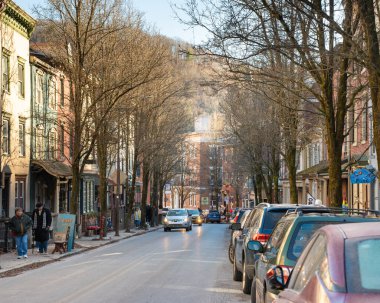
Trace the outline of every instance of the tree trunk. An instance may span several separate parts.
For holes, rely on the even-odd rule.
[[[70,199],[70,212],[71,214],[78,215],[78,201],[80,189],[80,183],[81,177],[79,165],[79,161],[77,160],[72,163],[72,187]]]
[[[125,220],[126,224],[126,232],[130,232],[130,228],[132,224],[131,220],[133,212],[133,210],[135,199],[136,178],[137,172],[137,168],[139,164],[138,161],[138,150],[135,144],[135,149],[133,161],[132,178],[131,182],[131,186],[128,187],[128,202],[126,218]]]
[[[379,40],[377,35],[376,14],[375,15],[374,1],[370,0],[361,0],[356,2],[358,4],[362,21],[365,29],[365,36],[368,49],[368,62],[367,67],[369,75],[369,83],[372,102],[373,120],[373,140],[376,149],[378,169],[380,166],[380,61]],[[379,179],[379,174],[377,176]]]
[[[154,208],[153,207],[154,211],[152,218],[154,219],[152,221],[153,225],[151,226],[155,226],[156,224],[156,220],[155,213],[157,209],[158,211],[158,200],[159,192],[158,194],[159,188],[159,175],[156,170],[153,175],[153,181],[152,196],[152,200]]]
[[[297,168],[296,161],[296,148],[289,148],[285,156],[285,162],[288,172],[288,177],[290,192],[290,201],[282,201],[285,203],[293,203],[297,205],[298,201],[297,178],[296,177]]]
[[[261,175],[260,174],[256,174],[256,179],[258,198],[257,204],[261,203],[263,202],[262,193],[263,188],[262,190],[262,188],[263,184]]]
[[[102,217],[107,217],[107,144],[101,140],[98,141],[97,148],[97,153],[99,172],[99,194],[100,212],[100,216],[99,223]],[[100,234],[100,238],[107,233],[107,229],[104,225],[104,232]],[[99,136],[100,139],[103,137]]]
[[[150,172],[148,167],[150,167],[145,159],[143,162],[143,187],[142,191],[141,210],[141,223],[143,227],[145,226],[146,222],[146,215],[147,198],[148,194],[149,178]]]

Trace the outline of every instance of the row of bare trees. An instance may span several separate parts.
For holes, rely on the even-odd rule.
[[[189,122],[184,95],[185,88],[181,72],[184,62],[178,62],[172,50],[173,41],[168,40],[147,27],[137,11],[122,0],[80,0],[76,1],[62,0],[48,0],[45,4],[35,8],[40,21],[37,33],[45,51],[64,72],[70,82],[70,90],[65,96],[70,106],[65,123],[66,130],[72,137],[72,154],[70,159],[72,170],[72,188],[70,200],[70,212],[76,214],[78,211],[81,176],[89,159],[95,156],[98,164],[100,180],[99,189],[99,201],[102,217],[107,214],[107,181],[108,171],[115,161],[115,154],[122,152],[126,167],[130,167],[132,179],[125,184],[128,198],[126,222],[127,230],[130,228],[135,196],[137,170],[143,166],[142,217],[142,224],[145,224],[145,208],[148,192],[148,183],[152,188],[153,202],[157,208],[163,190],[164,184],[173,177],[173,169],[180,157],[179,146],[185,129]],[[115,221],[117,232],[119,219]]]
[[[213,55],[226,65],[228,72],[228,83],[234,82],[239,88],[244,87],[246,91],[251,92],[255,103],[261,102],[278,105],[267,116],[267,120],[273,120],[273,115],[278,118],[278,133],[271,136],[280,139],[278,144],[288,169],[291,188],[291,199],[297,202],[295,178],[297,160],[296,151],[308,138],[299,135],[306,131],[307,136],[310,128],[300,117],[299,112],[306,112],[313,115],[322,126],[325,141],[327,145],[329,182],[329,197],[331,206],[340,206],[342,199],[342,185],[341,170],[342,146],[349,130],[346,124],[348,112],[353,109],[356,99],[366,87],[370,88],[373,110],[374,143],[378,154],[380,150],[380,113],[379,106],[380,58],[378,36],[379,7],[376,1],[368,0],[347,0],[343,1],[321,0],[258,0],[250,1],[230,0],[217,2],[210,0],[189,0],[181,9],[186,12],[188,18],[182,21],[190,25],[203,27],[211,34],[211,38],[202,46],[201,51]],[[257,167],[254,172],[260,171]]]

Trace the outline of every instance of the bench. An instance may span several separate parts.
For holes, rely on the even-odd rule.
[[[54,232],[53,237],[54,242],[55,246],[53,251],[52,254],[56,253],[54,252],[58,252],[61,254],[68,251],[67,250],[67,249],[70,231],[70,227],[68,227],[66,232]]]
[[[89,225],[91,226],[87,226],[87,234],[88,236],[92,236],[94,234],[92,233],[99,234],[100,228],[99,226],[95,225]]]

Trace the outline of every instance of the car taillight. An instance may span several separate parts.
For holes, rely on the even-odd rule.
[[[237,223],[237,216],[233,219],[233,223]]]
[[[255,234],[252,236],[252,240],[255,240],[261,242],[264,246],[270,237],[270,234]]]

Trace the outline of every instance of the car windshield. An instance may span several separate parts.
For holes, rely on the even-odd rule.
[[[199,211],[197,210],[188,210],[188,212],[192,215],[199,215]]]
[[[380,249],[380,238],[362,240],[352,239],[347,240],[345,244],[345,259],[347,274],[346,272],[347,282],[347,286],[348,292],[355,293],[371,293],[373,292],[380,293],[380,281],[379,277],[380,267],[380,262],[378,256]]]
[[[188,214],[186,210],[170,210],[167,215],[168,216],[187,216]]]
[[[312,236],[316,230],[328,224],[332,224],[335,222],[301,222],[296,228],[291,239],[289,246],[288,253],[287,255],[289,259],[296,261],[299,257],[304,249],[309,240]]]

